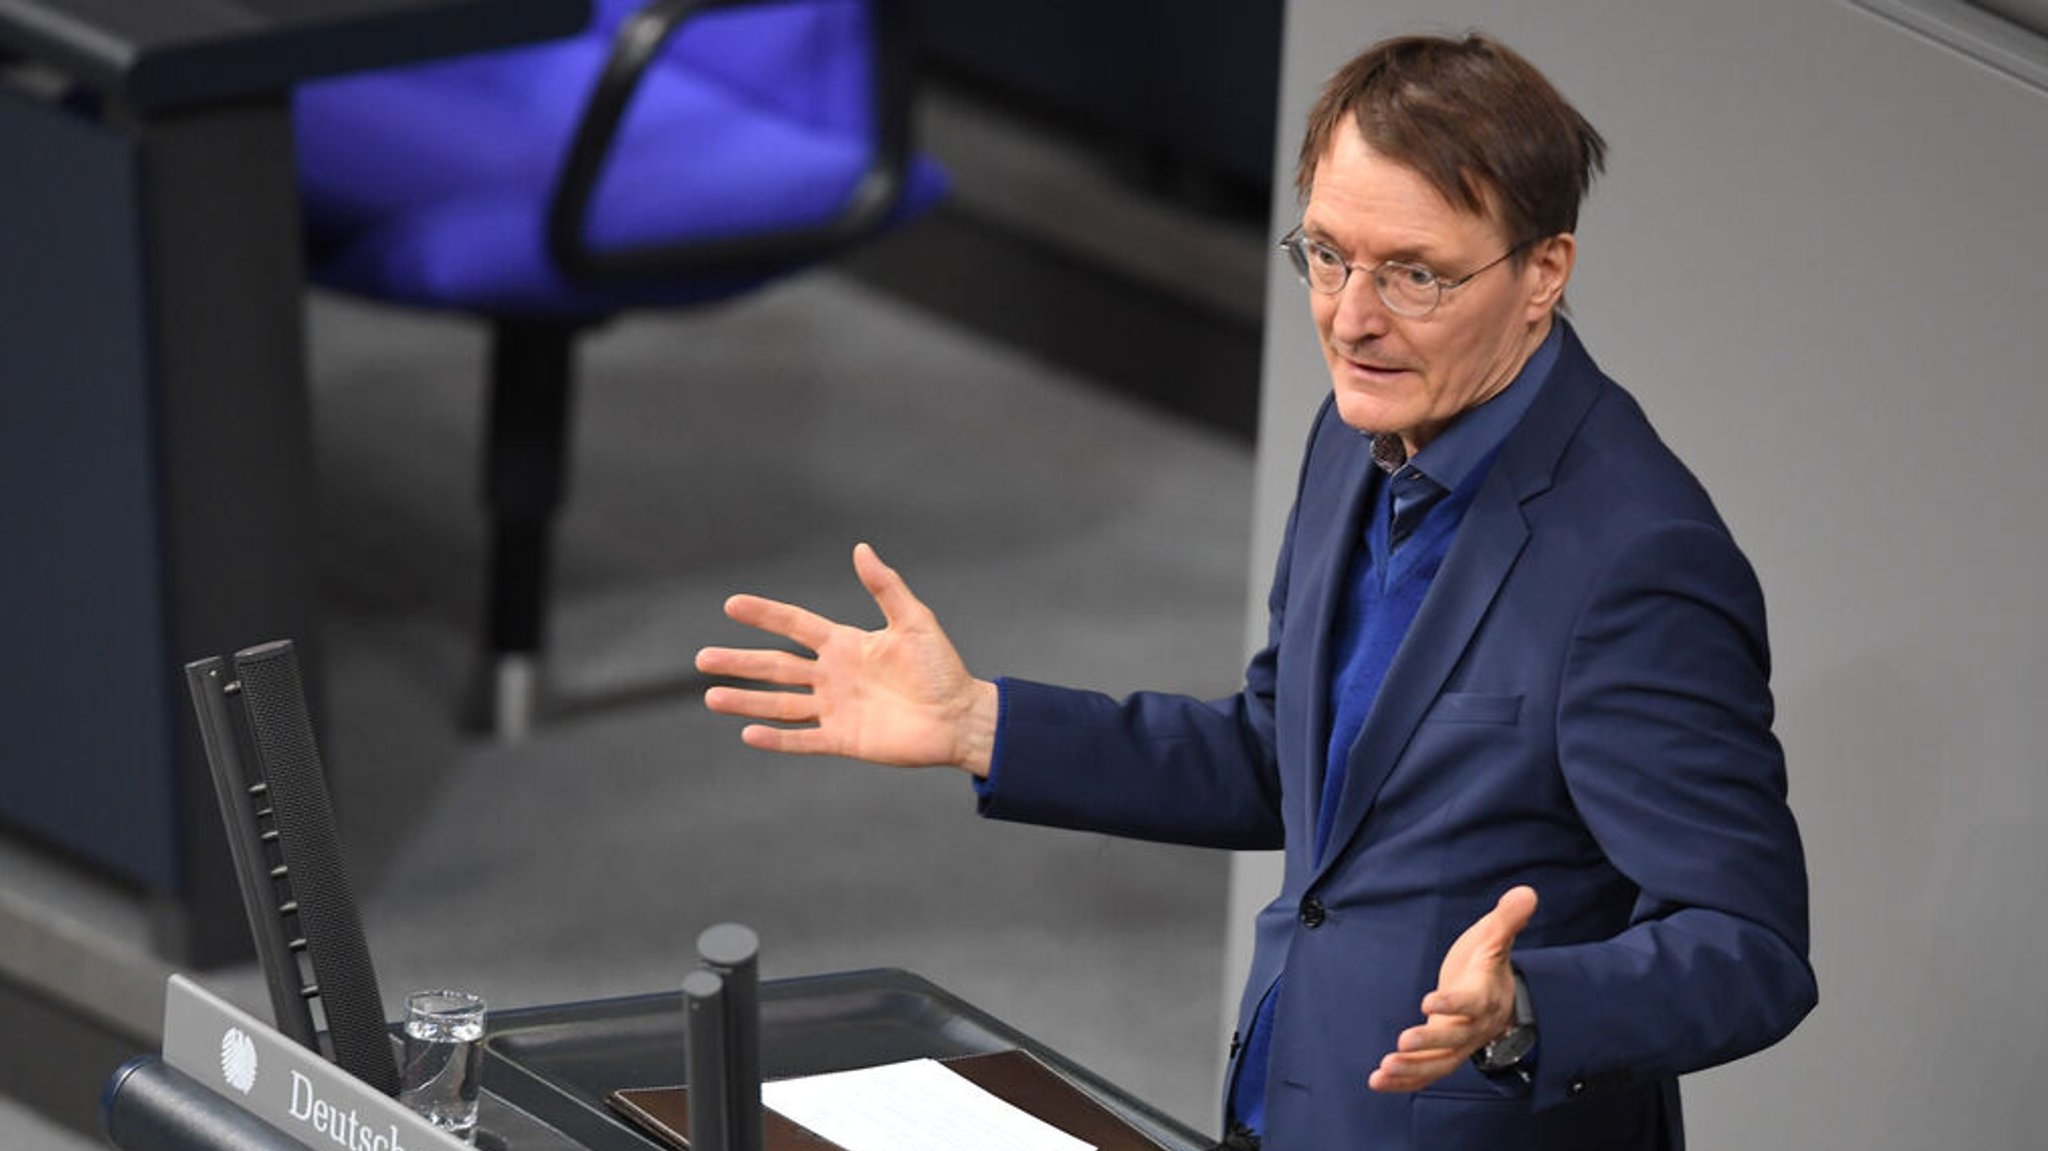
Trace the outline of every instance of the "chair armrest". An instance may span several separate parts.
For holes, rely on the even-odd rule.
[[[610,56],[587,103],[552,198],[548,227],[548,250],[558,266],[572,278],[586,282],[623,281],[689,273],[748,272],[811,261],[848,247],[879,230],[895,211],[906,187],[911,135],[910,106],[913,51],[909,0],[869,0],[868,30],[872,48],[870,75],[875,146],[863,175],[834,218],[813,226],[716,239],[599,250],[590,245],[584,231],[589,207],[626,110],[650,65],[683,23],[704,9],[778,0],[656,0],[621,23]]]

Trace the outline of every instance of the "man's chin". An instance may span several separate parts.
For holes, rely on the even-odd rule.
[[[1364,435],[1377,435],[1392,429],[1398,422],[1389,406],[1368,397],[1361,396],[1341,386],[1335,390],[1335,404],[1341,420],[1350,428]]]

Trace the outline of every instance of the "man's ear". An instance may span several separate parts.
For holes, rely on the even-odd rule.
[[[1539,240],[1530,246],[1524,270],[1530,293],[1528,300],[1529,318],[1533,321],[1562,306],[1565,290],[1575,265],[1576,253],[1576,239],[1572,233],[1558,233]]]

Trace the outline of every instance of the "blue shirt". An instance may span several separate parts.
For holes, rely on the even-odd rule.
[[[1430,483],[1440,492],[1456,491],[1480,462],[1490,456],[1526,412],[1554,366],[1561,349],[1564,320],[1554,319],[1550,331],[1504,390],[1479,405],[1459,415],[1445,430],[1393,473],[1393,513],[1400,520],[1409,503],[1425,494],[1403,477]]]

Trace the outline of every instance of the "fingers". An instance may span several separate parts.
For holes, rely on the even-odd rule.
[[[1437,1050],[1449,1051],[1472,1050],[1483,1045],[1488,1037],[1480,1033],[1471,1016],[1434,1016],[1426,1023],[1408,1028],[1398,1037],[1395,1054],[1416,1055]]]
[[[713,712],[751,719],[790,723],[809,723],[818,720],[817,698],[808,692],[762,691],[719,686],[708,689],[704,696],[706,707]]]
[[[764,649],[739,649],[708,647],[697,652],[695,668],[703,674],[729,678],[751,680],[793,687],[811,686],[815,664],[813,660],[788,652]]]
[[[795,728],[781,728],[756,724],[742,728],[741,740],[752,749],[796,755],[838,754],[837,746],[830,744],[817,727]]]
[[[1404,1031],[1397,1041],[1397,1050],[1386,1055],[1368,1078],[1368,1086],[1376,1091],[1399,1092],[1420,1090],[1450,1074],[1463,1064],[1484,1041],[1469,1019],[1436,1020]]]
[[[838,625],[825,617],[795,605],[745,594],[729,597],[724,606],[728,617],[741,624],[784,637],[804,647],[815,651],[827,640]]]
[[[697,669],[705,674],[758,681],[788,688],[805,688],[812,685],[815,661],[789,652],[773,650],[714,648],[700,649],[695,661]],[[744,718],[779,722],[808,723],[818,720],[816,698],[807,691],[760,690],[720,685],[708,688],[703,696],[707,710]]]
[[[1467,1056],[1454,1051],[1436,1049],[1426,1052],[1389,1054],[1369,1076],[1367,1085],[1373,1090],[1383,1092],[1409,1092],[1418,1091],[1446,1077],[1458,1068]]]
[[[796,605],[747,594],[730,596],[724,606],[727,616],[738,623],[784,637],[815,651],[841,624]],[[859,580],[880,607],[888,624],[895,625],[924,608],[898,573],[883,562],[870,544],[860,543],[854,549],[854,564]]]
[[[842,748],[816,724],[819,718],[813,695],[796,692],[754,691],[717,686],[704,693],[708,710],[763,722],[752,723],[741,730],[742,743],[759,750],[797,755],[842,754]],[[777,727],[771,723],[803,724],[811,726]]]

